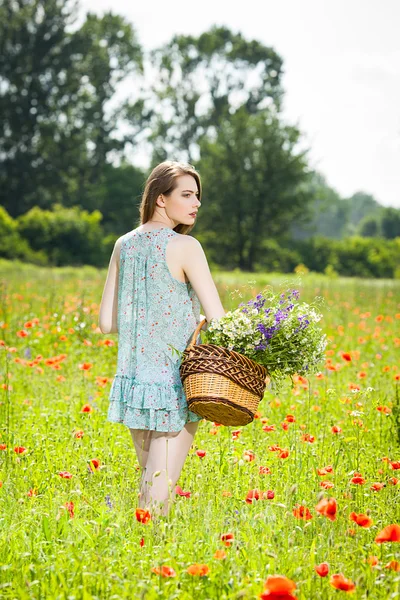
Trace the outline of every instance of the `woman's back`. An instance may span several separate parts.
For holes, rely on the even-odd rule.
[[[121,237],[118,285],[118,358],[117,371],[110,392],[108,420],[123,423],[130,428],[149,429],[160,431],[180,431],[187,421],[196,421],[202,418],[187,410],[187,403],[179,373],[180,357],[176,350],[181,352],[186,348],[195,329],[200,320],[200,302],[191,284],[178,280],[171,274],[166,261],[166,249],[169,242],[179,234],[169,228],[146,231],[136,229]]]

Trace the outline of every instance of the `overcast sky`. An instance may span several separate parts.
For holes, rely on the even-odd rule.
[[[247,40],[256,39],[268,46],[272,46],[283,59],[285,72],[282,80],[285,93],[283,116],[286,121],[299,126],[311,151],[309,155],[312,166],[325,175],[328,183],[342,196],[349,196],[358,190],[370,193],[383,205],[400,207],[400,0],[281,0],[250,0],[235,3],[231,0],[203,0],[197,3],[178,0],[145,0],[141,2],[122,0],[82,0],[83,10],[99,13],[110,10],[125,17],[134,25],[140,42],[145,51],[169,41],[173,34],[200,34],[214,25],[224,25],[236,33],[240,31]],[[143,164],[143,157],[137,163]]]

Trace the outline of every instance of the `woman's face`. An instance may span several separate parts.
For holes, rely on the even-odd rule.
[[[201,204],[198,198],[199,191],[197,186],[197,182],[193,176],[185,174],[180,176],[176,179],[177,186],[173,191],[170,196],[162,196],[158,199],[156,209],[158,215],[161,212],[170,220],[172,229],[180,224],[191,225],[195,225],[198,210]]]

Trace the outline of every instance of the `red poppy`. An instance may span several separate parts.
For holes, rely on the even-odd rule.
[[[282,449],[279,453],[278,457],[283,459],[287,458],[289,455],[289,450],[287,449]]]
[[[390,467],[391,469],[395,470],[399,470],[400,468],[400,461],[389,461]]]
[[[68,509],[70,517],[70,518],[74,518],[74,504],[71,500],[71,502],[67,502],[63,505]]]
[[[90,404],[86,404],[82,406],[81,411],[82,412],[86,413],[90,413],[93,412],[93,408]]]
[[[357,525],[358,525],[365,528],[369,528],[373,523],[372,519],[367,516],[367,515],[361,513],[359,514],[354,513],[356,512],[351,512],[350,515],[350,519],[357,523]]]
[[[329,571],[329,565],[327,562],[323,562],[318,565],[317,564],[314,568],[318,575],[322,577],[326,577],[328,575]]]
[[[317,468],[317,471],[318,475],[322,476],[328,474],[328,473],[332,474],[333,472],[333,468],[331,465],[327,465],[327,466],[321,468]]]
[[[158,575],[160,575],[163,577],[175,577],[176,573],[172,567],[166,565],[162,565],[161,570],[158,566],[152,568],[151,571]]]
[[[376,482],[371,485],[370,488],[373,491],[378,491],[382,489],[385,485],[385,484],[380,482]]]
[[[137,521],[141,523],[146,524],[150,519],[151,521],[151,515],[149,511],[145,509],[140,508],[136,508],[136,513],[135,511]]]
[[[296,505],[293,509],[293,514],[296,518],[304,520],[309,520],[313,518],[308,508],[302,505]]]
[[[365,484],[366,480],[362,477],[361,473],[355,472],[351,480],[350,479],[351,483],[358,485],[361,485]]]
[[[274,424],[270,424],[272,425],[265,425],[262,429],[263,431],[268,432],[275,431],[276,427]]]
[[[330,489],[334,487],[334,483],[329,481],[325,481],[327,480],[320,482],[320,486],[324,488],[322,489]]]
[[[262,493],[262,498],[265,499],[273,499],[275,495],[275,492],[272,490],[267,490]]]
[[[268,575],[268,576],[264,584],[264,589],[259,598],[262,600],[297,600],[297,597],[293,595],[296,587],[296,583],[285,576],[279,575]]]
[[[259,474],[262,475],[267,475],[271,474],[271,471],[269,467],[265,466],[259,466]]]
[[[243,454],[243,459],[248,462],[250,462],[254,461],[256,457],[254,452],[251,450],[245,450]]]
[[[331,428],[332,433],[337,434],[342,432],[342,429],[338,426],[336,425]]]
[[[234,534],[232,533],[224,533],[226,534],[222,534],[220,539],[227,547],[231,546],[234,539]]]
[[[90,363],[85,362],[80,364],[79,365],[79,369],[84,370],[90,370],[93,365],[94,364]]]
[[[351,355],[351,354],[347,352],[343,352],[342,351],[341,356],[345,361],[350,362],[352,360]]]
[[[189,566],[187,570],[188,573],[192,575],[196,575],[203,576],[208,575],[209,571],[209,567],[205,564],[199,564],[195,563],[195,564]]]
[[[178,485],[176,485],[175,489],[175,493],[179,495],[179,496],[188,497],[188,499],[191,495],[191,492],[189,491],[184,492],[180,486]]]
[[[73,475],[70,472],[66,471],[62,471],[58,473],[61,478],[70,479],[71,479]]]
[[[330,580],[330,584],[335,588],[343,591],[350,592],[354,591],[356,586],[355,585],[350,579],[346,579],[342,573],[338,573],[340,574],[335,574],[331,576]]]
[[[391,569],[395,571],[395,572],[399,572],[400,570],[400,562],[399,562],[395,560],[391,560],[390,562],[385,565],[385,568]]]
[[[220,549],[219,549],[214,553],[213,557],[219,560],[222,560],[226,558],[227,556],[226,552],[224,550]]]
[[[301,437],[302,441],[312,443],[315,441],[315,437],[312,435],[308,433],[301,435]]]
[[[92,471],[94,470],[98,470],[100,466],[100,462],[98,459],[94,458],[89,461],[89,467]]]
[[[400,542],[400,526],[396,524],[392,524],[387,526],[382,530],[378,534],[375,538],[375,543],[394,542]]]
[[[206,454],[206,451],[204,450],[197,450],[196,453],[199,458],[204,458]]]
[[[251,489],[253,490],[249,490],[247,494],[245,499],[246,503],[251,504],[253,503],[253,500],[259,500],[262,493],[259,489]]]
[[[326,499],[328,498],[322,498],[320,502],[316,505],[315,510],[320,514],[326,517],[332,521],[336,521],[337,505],[335,498]]]
[[[27,448],[22,446],[18,446],[14,447],[14,452],[18,454],[24,454],[27,450]]]

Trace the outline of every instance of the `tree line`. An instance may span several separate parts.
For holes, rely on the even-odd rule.
[[[249,270],[268,267],[262,256],[263,248],[271,244],[294,253],[291,261],[301,261],[305,244],[312,236],[321,234],[334,241],[353,235],[373,237],[379,245],[400,235],[400,210],[383,208],[369,195],[361,192],[349,199],[341,199],[320,174],[310,168],[299,127],[286,123],[281,115],[284,92],[282,85],[283,60],[275,49],[218,25],[198,36],[174,35],[169,42],[147,53],[141,47],[135,27],[124,18],[110,12],[100,16],[88,12],[78,25],[79,3],[62,0],[0,0],[0,206],[1,255],[12,257],[12,248],[19,248],[17,255],[44,264],[76,264],[84,260],[105,266],[111,242],[137,224],[140,199],[147,172],[131,163],[139,149],[148,148],[151,167],[166,159],[189,161],[201,172],[204,189],[201,218],[193,232],[205,245],[216,266]],[[99,251],[90,248],[94,239]]]

